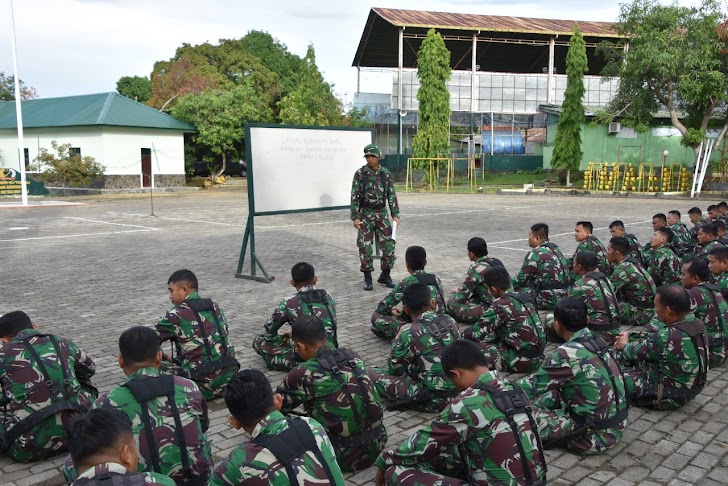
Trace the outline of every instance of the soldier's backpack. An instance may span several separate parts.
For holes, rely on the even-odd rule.
[[[673,326],[688,335],[695,347],[698,358],[698,372],[693,384],[690,388],[678,388],[670,386],[666,386],[660,383],[645,387],[637,398],[639,401],[643,399],[660,401],[665,398],[670,399],[686,400],[693,398],[698,395],[705,385],[707,378],[708,350],[708,343],[704,325],[700,320],[691,320]]]
[[[218,370],[233,367],[240,368],[240,364],[231,354],[226,341],[227,334],[223,328],[216,313],[214,304],[211,299],[198,299],[194,300],[187,300],[186,303],[194,313],[200,334],[203,339],[205,353],[205,357],[202,364],[196,366],[190,370],[187,377],[193,380],[197,377],[203,376]],[[214,360],[209,336],[206,331],[200,315],[201,311],[211,311],[221,347],[222,351],[220,358]]]
[[[129,473],[107,472],[92,478],[82,478],[78,479],[73,482],[73,486],[148,486],[149,484],[146,480],[146,475],[139,473]]]
[[[487,257],[484,261],[490,265],[492,267],[501,267],[505,268],[504,264],[503,263],[500,259],[496,258]]]
[[[306,304],[308,315],[314,315],[313,308],[313,304],[317,303],[325,306],[328,315],[330,319],[333,330],[333,335],[334,345],[338,348],[337,324],[336,317],[329,304],[326,291],[322,289],[310,289],[298,293],[302,302]]]
[[[446,346],[445,339],[448,335],[454,335],[454,329],[452,328],[451,317],[447,315],[441,315],[433,319],[422,323],[422,325],[435,339],[439,343],[440,348],[444,348]]]
[[[537,424],[534,418],[530,401],[528,397],[519,386],[512,382],[514,390],[501,390],[490,385],[475,383],[474,388],[489,392],[494,404],[499,411],[504,414],[512,433],[517,446],[522,467],[524,474],[523,478],[514,479],[525,479],[527,485],[541,485],[546,484],[546,477],[547,467],[544,455],[544,449],[540,437]],[[526,414],[535,438],[539,454],[539,462],[534,464],[534,472],[539,464],[544,472],[543,478],[535,477],[527,460],[521,437],[518,424],[515,419],[516,415]]]
[[[546,247],[553,256],[561,263],[561,274],[563,282],[554,282],[548,287],[544,287],[538,286],[537,291],[559,289],[567,289],[571,284],[571,276],[567,268],[563,264],[562,260],[565,260],[559,248],[556,244],[549,242],[545,242],[542,246]]]
[[[83,414],[89,409],[71,400],[74,393],[71,384],[71,375],[67,361],[62,358],[58,342],[55,335],[35,333],[20,340],[30,357],[30,360],[41,376],[43,384],[48,388],[51,404],[32,413],[5,431],[0,431],[0,452],[7,450],[21,435],[53,415],[65,411]],[[47,369],[36,349],[28,342],[35,337],[47,337],[53,347],[58,358],[62,376],[62,383],[51,379]]]
[[[437,277],[435,275],[426,273],[418,273],[414,275],[420,284],[427,285],[428,287],[435,286],[442,301],[443,311],[446,304],[446,301],[444,296],[440,285],[438,285]]]
[[[382,421],[383,413],[380,405],[372,401],[365,383],[370,380],[357,365],[354,354],[346,348],[339,348],[334,350],[328,349],[319,354],[317,361],[322,370],[331,374],[340,383],[340,389],[336,393],[343,391],[357,423],[364,424],[362,428],[363,432],[355,436],[349,436],[345,437],[329,433],[329,437],[335,448],[339,450],[370,443],[376,441],[384,435],[385,429]],[[363,410],[366,417],[362,417],[352,393],[342,375],[342,368],[350,368],[357,382],[358,395],[363,398]],[[380,422],[378,426],[372,427],[376,422]],[[369,387],[373,390],[373,384]]]
[[[603,298],[603,301],[606,307],[606,311],[609,323],[609,326],[595,326],[590,328],[601,332],[614,330],[620,328],[620,321],[618,313],[619,311],[618,307],[614,309],[610,305],[607,298]],[[604,279],[608,281],[608,277],[602,272],[597,271],[595,272],[591,272],[591,277],[595,279],[603,297],[606,296],[603,283]],[[616,295],[612,291],[612,296],[616,299]],[[617,315],[613,315],[613,313],[617,313]]]
[[[293,461],[307,452],[312,452],[324,470],[330,484],[336,484],[331,470],[316,442],[315,437],[307,422],[299,418],[286,420],[290,426],[277,435],[260,434],[250,442],[257,444],[269,450],[276,458],[279,463],[285,467],[289,482],[293,486],[299,486],[299,482],[293,465]]]
[[[651,280],[652,277],[645,271],[640,261],[633,257],[629,257],[624,260],[634,265],[638,273],[646,280]],[[634,307],[639,308],[653,308],[654,305],[651,298],[655,296],[644,295],[642,296],[648,300],[638,301],[627,301],[628,304]]]
[[[134,379],[122,385],[129,389],[136,401],[140,404],[141,412],[141,419],[150,456],[149,461],[154,472],[161,473],[161,465],[159,453],[159,445],[154,434],[154,426],[150,414],[148,402],[159,397],[167,397],[167,405],[173,414],[174,426],[174,443],[178,446],[182,465],[182,472],[185,478],[185,485],[206,485],[209,475],[195,475],[191,466],[181,417],[175,399],[175,390],[174,377],[170,375],[161,375],[153,377]]]
[[[720,294],[721,292],[719,288],[715,284],[704,282],[699,285],[708,290],[717,316],[722,336],[718,338],[708,338],[708,344],[710,347],[721,346],[725,346],[728,342],[725,336],[725,333],[728,326],[724,315],[720,312],[717,300],[716,293]]]
[[[534,312],[535,308],[535,304],[533,302],[533,298],[529,292],[518,292],[514,293],[505,293],[506,296],[515,300],[521,304],[525,309],[534,325],[538,325],[541,321],[537,312]],[[545,347],[545,342],[538,346],[534,346],[524,349],[517,350],[516,353],[520,356],[533,359],[542,357]]]

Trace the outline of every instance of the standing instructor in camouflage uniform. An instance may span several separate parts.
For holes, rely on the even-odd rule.
[[[355,227],[358,231],[357,242],[361,264],[360,270],[364,273],[365,281],[364,290],[373,291],[372,277],[373,265],[373,245],[375,237],[378,238],[382,254],[381,265],[381,274],[377,281],[390,288],[394,288],[394,284],[390,276],[390,271],[395,261],[394,251],[396,243],[392,238],[392,227],[387,214],[387,205],[395,223],[399,226],[399,209],[392,176],[387,169],[380,167],[379,162],[381,151],[375,144],[369,144],[364,149],[364,156],[366,160],[366,165],[356,171],[352,184],[351,197],[351,218]]]

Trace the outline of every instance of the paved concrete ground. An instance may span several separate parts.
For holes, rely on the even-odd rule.
[[[346,210],[258,218],[256,225],[257,254],[276,279],[271,285],[234,278],[247,212],[245,192],[201,192],[157,197],[154,205],[157,218],[149,217],[149,198],[136,196],[85,200],[87,206],[0,210],[0,314],[16,309],[26,310],[42,329],[74,339],[97,363],[96,385],[104,393],[124,379],[116,363],[118,334],[131,325],[153,325],[168,308],[166,281],[171,272],[187,266],[199,276],[201,294],[215,298],[225,310],[242,367],[262,367],[262,362],[249,346],[280,298],[291,293],[289,267],[305,259],[316,267],[320,286],[331,291],[338,303],[340,343],[361,353],[371,365],[386,365],[388,344],[369,333],[369,317],[387,289],[378,285],[373,292],[362,292],[354,230]],[[488,241],[491,255],[502,259],[509,270],[517,271],[527,250],[526,238],[529,225],[541,221],[549,223],[553,240],[569,254],[574,250],[573,225],[579,219],[593,220],[598,238],[608,240],[607,224],[621,218],[643,243],[651,233],[651,215],[677,208],[685,214],[693,204],[690,200],[570,197],[401,194],[402,219],[397,252],[400,257],[392,276],[396,279],[406,275],[402,256],[407,245],[418,244],[428,249],[429,270],[440,276],[448,289],[458,284],[467,270],[466,243],[471,236],[483,236]],[[630,425],[621,444],[604,455],[584,459],[565,452],[547,452],[551,484],[725,484],[728,480],[728,374],[724,368],[711,371],[704,393],[678,412],[656,412],[633,408],[630,412]],[[37,464],[18,464],[0,458],[1,484],[62,484],[58,469],[60,458]],[[227,426],[223,401],[212,402],[210,435],[217,461],[247,438]],[[430,420],[432,415],[408,412],[387,413],[384,419],[394,446]],[[375,472],[371,469],[347,478],[350,484],[372,484]],[[267,372],[274,386],[283,378],[283,373]],[[698,202],[704,208],[713,201]]]

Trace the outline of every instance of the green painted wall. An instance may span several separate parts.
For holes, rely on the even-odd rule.
[[[593,125],[588,123],[583,125],[581,132],[583,157],[581,163],[580,170],[586,170],[590,162],[604,162],[611,163],[619,161],[623,163],[631,163],[637,165],[640,159],[640,144],[642,148],[642,159],[644,163],[651,163],[657,166],[662,165],[662,152],[666,149],[669,153],[665,161],[667,165],[675,163],[685,164],[689,167],[693,167],[695,159],[693,150],[680,144],[682,137],[677,136],[661,137],[652,136],[651,129],[644,133],[637,133],[635,138],[621,138],[614,134],[608,134],[606,125]],[[543,168],[550,168],[557,126],[554,124],[547,127],[547,142],[543,152]],[[710,160],[719,160],[720,152],[714,151]]]

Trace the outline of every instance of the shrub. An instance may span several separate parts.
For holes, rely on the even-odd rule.
[[[104,168],[92,157],[88,156],[82,157],[77,154],[70,155],[71,144],[59,144],[55,141],[51,141],[52,150],[50,151],[45,148],[41,148],[38,156],[34,159],[32,169],[42,172],[43,178],[46,182],[59,184],[64,187],[90,187],[100,179],[104,172]]]

